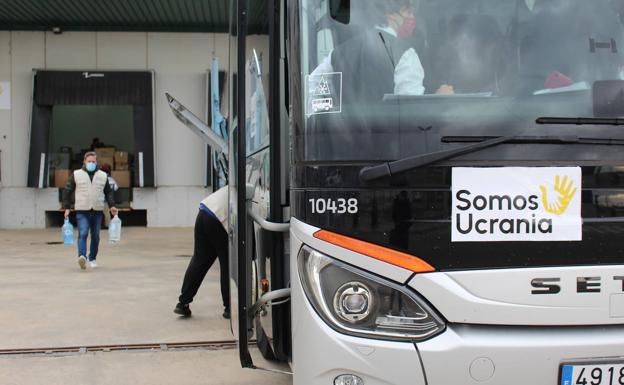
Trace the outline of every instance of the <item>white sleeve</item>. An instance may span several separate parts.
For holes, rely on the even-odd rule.
[[[424,76],[425,76],[423,67],[417,54],[413,48],[409,48],[401,57],[395,69],[394,78],[394,91],[395,95],[422,95],[425,91],[423,84]]]
[[[119,188],[117,182],[113,179],[115,178],[109,177],[109,184],[110,186],[113,191],[114,192],[118,191]]]

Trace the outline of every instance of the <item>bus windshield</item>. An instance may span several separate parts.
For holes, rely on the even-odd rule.
[[[295,125],[296,143],[302,147],[294,155],[304,161],[367,161],[394,160],[463,145],[447,138],[470,137],[571,135],[592,138],[622,138],[621,127],[611,126],[556,124],[543,125],[536,122],[538,118],[616,117],[624,115],[624,61],[621,52],[624,48],[624,0],[361,0],[348,2],[335,0],[298,0],[298,62],[301,78],[297,79],[300,103],[295,104],[302,121]],[[598,156],[583,151],[565,151],[568,161]],[[526,150],[520,157],[531,160],[538,155]]]

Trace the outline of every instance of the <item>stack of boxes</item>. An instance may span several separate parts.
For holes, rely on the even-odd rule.
[[[114,154],[114,168],[111,175],[115,180],[120,188],[131,188],[131,178],[129,168],[129,156],[128,152],[122,151],[116,151]]]
[[[129,188],[132,186],[129,168],[129,154],[125,151],[118,151],[113,147],[94,148],[97,155],[98,163],[100,167],[107,163],[111,169],[111,175],[115,180],[120,188]]]
[[[70,168],[71,164],[71,153],[67,152],[61,152],[59,153],[54,153],[50,154],[49,163],[49,169],[51,173],[53,172],[54,177],[53,186],[60,188],[65,188],[67,182],[72,172]]]
[[[103,147],[94,149],[97,156],[98,166],[101,167],[107,163],[111,169],[111,175],[115,180],[120,188],[132,188],[132,182],[129,164],[129,153],[125,151],[116,151],[115,147]],[[54,176],[53,185],[58,188],[65,188],[68,180],[74,169],[80,168],[83,163],[71,165],[71,153],[60,153],[50,154],[50,172],[54,171]]]
[[[114,161],[115,147],[102,147],[100,148],[95,148],[94,151],[96,152],[98,165],[101,168],[103,165],[108,164],[112,170],[114,165]]]
[[[132,181],[130,167],[129,153],[125,151],[117,151],[115,147],[101,147],[93,149],[97,157],[97,161],[100,168],[106,164],[110,166],[111,171],[111,175],[115,180],[119,188],[114,194],[115,202],[118,207],[128,207],[132,199]],[[49,156],[49,173],[51,181],[50,185],[60,189],[64,189],[74,170],[80,169],[83,165],[84,154],[90,150],[86,148],[72,156],[71,148],[63,148],[57,153],[51,153]]]

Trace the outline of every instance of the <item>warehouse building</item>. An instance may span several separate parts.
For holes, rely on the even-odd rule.
[[[203,120],[208,121],[210,72],[214,58],[219,58],[223,72],[229,59],[227,1],[199,0],[162,1],[60,0],[41,2],[36,0],[0,1],[0,228],[40,228],[57,225],[59,219],[60,191],[71,169],[79,167],[85,151],[95,147],[101,164],[108,163],[121,187],[115,198],[130,221],[149,226],[188,226],[193,224],[199,201],[212,190],[213,174],[210,149],[172,115],[165,97],[167,91]],[[222,76],[222,113],[227,116],[227,76]]]

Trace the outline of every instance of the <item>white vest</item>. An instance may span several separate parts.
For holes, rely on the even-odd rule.
[[[75,210],[80,211],[88,211],[92,210],[99,211],[103,211],[105,207],[104,205],[105,201],[104,190],[108,178],[106,173],[100,170],[96,171],[92,181],[87,172],[81,169],[74,171],[74,178],[76,186],[75,193]]]
[[[228,186],[224,186],[204,199],[201,203],[213,212],[219,220],[223,225],[226,230],[228,229],[228,211],[229,191]]]

